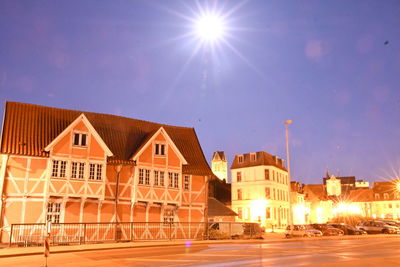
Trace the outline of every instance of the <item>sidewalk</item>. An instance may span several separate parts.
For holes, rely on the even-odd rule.
[[[333,240],[365,239],[374,238],[400,238],[400,235],[376,235],[354,236],[337,236],[327,237],[305,238],[294,238],[286,239],[282,233],[265,233],[262,239],[213,240],[191,240],[187,241],[183,240],[163,241],[146,241],[115,243],[88,244],[82,245],[60,246],[51,246],[50,249],[51,253],[62,253],[75,252],[99,250],[121,249],[128,248],[155,247],[153,246],[172,246],[185,245],[187,246],[203,244],[237,244],[260,243],[283,242],[301,242],[310,241]],[[0,258],[43,254],[45,248],[41,247],[8,247],[0,249]]]

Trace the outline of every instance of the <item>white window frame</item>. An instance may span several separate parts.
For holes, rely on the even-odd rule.
[[[138,179],[138,184],[140,185],[144,185],[144,177],[145,169],[143,168],[139,168]]]
[[[144,178],[144,185],[150,185],[150,177],[151,171],[149,169],[145,169]]]
[[[87,148],[89,144],[89,133],[87,132],[77,131],[73,131],[72,138],[72,146],[75,147],[83,148]],[[75,136],[78,135],[79,135],[78,140],[78,144],[75,144]],[[86,136],[85,139],[85,143],[86,144],[82,145],[82,140],[84,135]]]
[[[93,162],[89,162],[88,167],[88,181],[102,181],[104,176],[104,168],[105,170],[104,164],[95,163]],[[92,169],[93,166],[93,171]]]
[[[164,142],[155,142],[154,147],[154,155],[157,157],[166,157],[167,153],[167,144]]]
[[[173,209],[164,209],[163,214],[163,220],[164,224],[173,224],[174,222],[175,214],[175,210]]]
[[[61,202],[48,202],[47,204],[46,217],[46,221],[50,221],[53,223],[59,223],[61,222],[62,204]]]
[[[189,191],[190,191],[191,179],[190,175],[184,175],[184,182],[183,180],[184,186],[184,190]]]
[[[68,160],[59,159],[51,159],[51,178],[57,178],[66,179],[67,177]],[[62,172],[62,167],[64,164],[64,171]],[[65,175],[61,176],[62,173]]]

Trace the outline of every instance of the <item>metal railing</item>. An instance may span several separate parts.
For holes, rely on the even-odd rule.
[[[141,240],[165,240],[188,239],[203,239],[204,229],[204,222],[118,222],[120,223],[113,222],[111,223],[55,223],[51,225],[50,234],[50,243],[55,245],[83,244],[88,243],[117,242]],[[44,224],[12,224],[10,229],[9,246],[37,246],[42,245],[47,235],[46,225]]]

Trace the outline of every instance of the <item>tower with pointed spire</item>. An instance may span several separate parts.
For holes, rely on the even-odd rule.
[[[217,151],[215,152],[214,152],[212,160],[212,170],[213,172],[219,179],[227,181],[228,179],[227,161],[226,158],[224,151]]]

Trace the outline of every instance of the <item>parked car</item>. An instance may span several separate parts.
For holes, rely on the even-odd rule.
[[[398,222],[387,220],[379,220],[382,222],[386,224],[395,228],[396,230],[396,234],[400,234],[400,224],[396,223]]]
[[[303,225],[292,225],[294,226],[288,225],[286,229],[285,236],[286,238],[295,237],[310,237],[309,231],[308,233]]]
[[[314,228],[310,225],[304,225],[304,226],[306,230],[307,233],[308,231],[309,236],[314,237],[318,237],[323,236],[323,233],[321,231]]]
[[[343,231],[345,235],[360,235],[367,234],[367,232],[363,230],[358,229],[355,227],[351,225],[343,223],[331,223],[330,226],[337,228]]]
[[[327,224],[312,224],[312,227],[316,228],[314,229],[320,230],[323,234],[325,236],[335,236],[344,235],[344,232],[341,230],[334,227],[330,226]]]
[[[366,231],[369,234],[377,234],[381,233],[386,234],[394,234],[397,232],[396,228],[388,225],[380,221],[374,221],[370,220],[372,221],[360,221],[356,226],[358,229]]]

